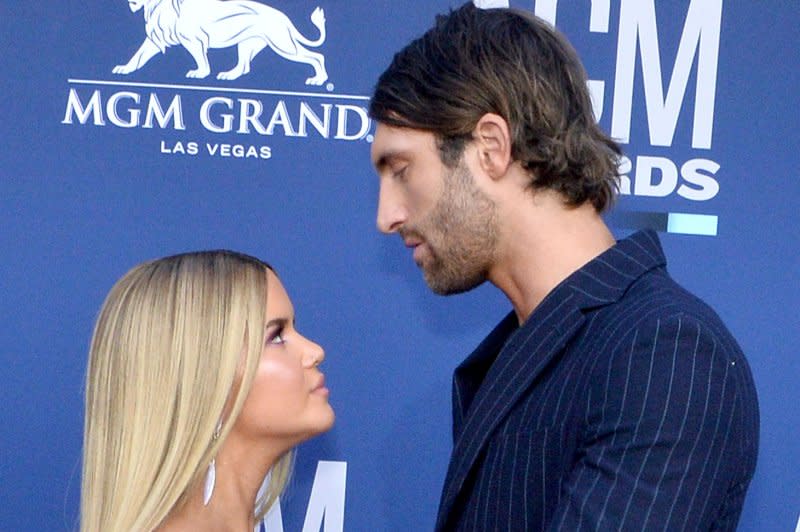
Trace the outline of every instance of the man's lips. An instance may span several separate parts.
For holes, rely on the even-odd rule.
[[[427,246],[421,242],[413,247],[413,259],[417,265],[422,265],[422,255],[423,251]]]
[[[421,264],[421,259],[422,251],[425,246],[425,242],[421,239],[416,237],[405,237],[404,240],[405,245],[413,250],[413,259],[418,265]]]

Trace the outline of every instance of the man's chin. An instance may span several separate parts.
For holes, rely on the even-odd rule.
[[[484,282],[485,278],[466,279],[462,278],[457,279],[453,278],[443,278],[443,276],[434,274],[423,268],[423,275],[426,283],[431,291],[438,295],[445,296],[459,294],[472,290]]]

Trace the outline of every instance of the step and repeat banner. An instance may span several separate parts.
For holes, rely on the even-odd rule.
[[[261,257],[275,266],[295,304],[300,330],[326,348],[325,371],[338,421],[332,431],[299,447],[293,482],[265,523],[268,531],[419,531],[432,529],[450,450],[451,371],[510,308],[491,285],[449,299],[431,295],[400,239],[381,236],[374,228],[378,183],[368,158],[375,126],[365,114],[372,86],[395,52],[430,26],[436,14],[459,4],[444,0],[259,0],[250,21],[231,22],[224,14],[240,0],[181,0],[15,2],[0,3],[2,102],[0,109],[0,250],[0,359],[4,368],[0,398],[0,530],[76,530],[78,514],[84,379],[88,344],[96,313],[110,286],[132,266],[147,259],[195,249],[230,248]],[[532,10],[565,32],[585,62],[597,120],[624,145],[622,196],[607,221],[619,237],[646,226],[659,230],[673,276],[716,308],[739,340],[750,361],[761,399],[760,461],[739,523],[742,531],[795,530],[800,512],[800,318],[800,231],[796,217],[800,188],[797,92],[800,87],[800,10],[795,2],[714,0],[511,0],[510,6]],[[194,37],[175,28],[184,18],[207,19],[210,40],[227,38],[228,47],[204,49],[190,45]],[[236,41],[235,34],[261,36],[271,44],[260,50]]]

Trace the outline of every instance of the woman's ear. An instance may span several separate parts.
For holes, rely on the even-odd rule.
[[[487,113],[480,118],[475,127],[473,137],[478,149],[478,156],[481,167],[492,179],[499,179],[504,176],[512,163],[510,130],[507,121],[502,117],[493,113]]]

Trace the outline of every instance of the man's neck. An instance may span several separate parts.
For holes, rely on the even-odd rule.
[[[521,325],[548,294],[560,283],[584,265],[614,245],[615,239],[600,216],[589,203],[576,207],[567,207],[557,193],[550,191],[538,191],[533,194],[524,194],[506,204],[497,261],[489,273],[489,280],[506,294],[513,306]]]

